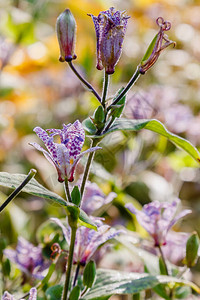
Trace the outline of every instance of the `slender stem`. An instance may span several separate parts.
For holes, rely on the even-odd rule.
[[[72,61],[69,61],[68,63],[70,67],[75,74],[84,85],[91,91],[101,104],[101,98],[99,94],[97,92],[87,80],[82,77],[82,76],[76,69],[72,63]]]
[[[112,106],[117,104],[129,90],[135,83],[140,76],[141,75],[139,71],[139,70],[138,66],[135,72],[126,86],[123,90],[118,96],[115,100],[107,109],[108,112],[112,107]]]
[[[65,177],[64,185],[65,193],[68,201],[71,202],[72,202],[71,195],[69,189],[68,179],[66,178]]]
[[[103,131],[103,133],[107,132],[107,131],[110,127],[114,121],[116,119],[112,117],[111,119]]]
[[[78,276],[80,268],[80,263],[78,263],[76,269],[74,280],[73,285],[73,287],[75,287]]]
[[[160,245],[158,247],[163,263],[165,268],[166,274],[167,275],[169,275],[168,269],[166,263],[166,262],[162,249]]]
[[[75,227],[71,227],[71,237],[69,253],[68,261],[67,266],[66,277],[63,291],[62,300],[67,300],[67,299],[69,288],[70,279],[72,266],[73,262],[73,257],[75,242],[77,228]]]
[[[5,201],[0,207],[0,213],[11,201],[12,200],[21,192],[21,191],[35,175],[37,171],[33,169],[31,169],[28,174],[24,181],[15,189]]]
[[[85,168],[82,182],[80,191],[81,195],[82,197],[84,192],[86,182],[88,177],[90,166],[94,156],[94,152],[90,152]],[[93,141],[91,147],[95,147],[98,143],[98,139],[93,139]]]
[[[103,107],[105,108],[105,104],[108,90],[109,82],[109,76],[106,72],[105,70],[104,77],[104,82],[103,89],[102,100],[101,102]]]

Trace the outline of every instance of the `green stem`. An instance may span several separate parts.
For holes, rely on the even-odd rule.
[[[123,90],[118,96],[112,104],[111,102],[111,104],[107,109],[108,112],[112,107],[112,106],[117,104],[126,94],[129,90],[135,83],[140,76],[141,75],[139,71],[139,70],[138,66],[135,72],[126,86]]]
[[[98,100],[101,104],[101,98],[99,94],[97,92],[88,81],[83,78],[82,76],[76,69],[72,63],[72,61],[69,61],[68,63],[70,67],[75,74],[79,79],[94,95]]]
[[[77,279],[78,279],[78,276],[80,268],[80,263],[78,263],[76,268],[75,277],[74,278],[73,287],[75,287]]]
[[[71,195],[69,189],[68,179],[66,178],[65,177],[64,185],[65,193],[68,201],[71,202],[72,202]]]
[[[88,177],[90,166],[94,156],[94,152],[90,152],[85,168],[82,182],[80,191],[81,195],[82,197],[84,192],[86,182]],[[91,147],[95,147],[98,143],[99,142],[98,139],[93,139],[93,141]]]
[[[167,275],[169,276],[169,274],[166,262],[162,249],[160,245],[158,247],[163,263],[165,268],[166,274]]]
[[[103,107],[105,108],[105,104],[108,90],[109,82],[109,76],[106,72],[105,70],[104,76],[104,80],[103,91],[102,98],[101,102]]]
[[[0,212],[15,198],[28,183],[35,175],[37,171],[33,169],[31,169],[28,174],[24,181],[19,185],[20,186],[16,188],[5,201],[0,207]]]
[[[110,127],[114,121],[115,119],[113,116],[103,131],[103,133],[107,132],[107,131]]]
[[[69,253],[67,265],[66,277],[63,291],[62,300],[67,300],[68,293],[69,289],[70,280],[71,272],[73,261],[73,257],[75,242],[77,227],[71,227],[71,237]]]

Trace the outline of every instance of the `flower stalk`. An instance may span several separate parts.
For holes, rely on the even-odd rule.
[[[90,83],[85,79],[82,76],[77,70],[74,66],[72,62],[73,61],[68,61],[68,65],[69,65],[71,69],[74,73],[84,85],[88,88],[90,92],[92,92],[99,102],[101,103],[101,98],[100,96]]]
[[[109,111],[112,107],[112,106],[117,104],[127,93],[136,82],[140,76],[141,75],[139,71],[139,68],[137,68],[135,72],[126,86],[111,105],[107,107],[107,111]]]
[[[89,172],[90,168],[94,155],[94,154],[95,153],[91,152],[88,157],[87,163],[85,167],[83,178],[80,191],[81,195],[82,196],[83,196],[85,187]],[[93,139],[91,147],[95,147],[98,143],[100,141],[97,139]]]
[[[70,246],[68,259],[67,266],[65,282],[63,291],[62,300],[67,300],[67,298],[69,290],[69,286],[71,274],[72,266],[73,262],[73,258],[75,242],[77,227],[71,227],[71,235]]]
[[[104,82],[103,89],[102,100],[101,102],[103,107],[105,108],[105,104],[108,90],[109,84],[109,76],[105,71],[104,76]]]

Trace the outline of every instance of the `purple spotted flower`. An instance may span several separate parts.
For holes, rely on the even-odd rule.
[[[156,246],[161,246],[166,244],[166,238],[167,234],[170,229],[178,220],[191,212],[191,210],[184,210],[176,216],[175,215],[177,209],[178,203],[181,201],[178,199],[170,203],[166,202],[162,203],[158,201],[155,201],[148,204],[144,205],[142,211],[137,210],[131,203],[126,204],[126,208],[130,210],[131,213],[135,214],[137,219],[140,224],[153,238]]]
[[[45,130],[39,127],[34,128],[34,130],[38,136],[44,143],[48,151],[44,149],[36,143],[29,143],[33,146],[38,150],[41,151],[48,160],[51,163],[55,166],[58,174],[58,181],[63,182],[67,178],[70,182],[74,180],[74,174],[75,168],[80,158],[85,154],[89,152],[92,152],[96,150],[101,149],[100,147],[94,147],[87,150],[81,153],[81,150],[83,146],[85,138],[84,130],[81,123],[77,119],[73,124],[63,125],[63,129],[51,129]],[[54,137],[58,135],[60,139],[60,143],[54,143]]]
[[[107,225],[104,225],[100,218],[92,218],[93,222],[97,225],[98,230],[96,232],[95,230],[84,227],[85,226],[78,227],[76,235],[75,247],[74,250],[73,263],[75,264],[79,263],[83,266],[89,261],[99,246],[103,244],[107,241],[113,238],[122,232],[121,230],[117,230]],[[69,226],[64,226],[62,222],[59,219],[55,218],[51,218],[51,220],[61,227],[64,236],[69,246],[70,242],[71,230]]]
[[[81,207],[86,213],[90,215],[91,214],[102,206],[109,203],[117,196],[116,193],[112,192],[107,195],[109,196],[106,196],[98,186],[96,183],[92,183],[89,181],[87,181],[84,194],[82,201]]]
[[[36,278],[41,279],[43,278],[42,273],[43,271],[49,267],[49,263],[44,261],[42,254],[42,249],[39,245],[37,247],[30,243],[22,237],[18,237],[18,243],[16,249],[17,250],[9,249],[5,249],[4,251],[4,255],[12,262],[16,264],[17,264],[21,271],[28,275],[30,275]]]
[[[35,288],[31,288],[29,293],[29,297],[28,300],[37,300],[37,289]],[[16,300],[16,298],[12,295],[6,291],[5,291],[3,295],[2,300]],[[20,300],[24,300],[26,299],[22,299]]]
[[[151,68],[154,65],[158,58],[162,50],[163,50],[167,47],[172,44],[175,46],[176,43],[173,41],[169,40],[168,36],[163,32],[170,30],[171,26],[171,23],[167,21],[163,21],[165,20],[161,17],[158,17],[156,21],[157,25],[161,28],[160,29],[158,33],[154,38],[152,42],[152,43],[155,41],[154,47],[153,47],[152,51],[149,56],[146,57],[146,53],[140,65],[139,70],[141,74],[145,74],[147,70]],[[147,51],[148,53],[151,48],[152,48],[152,45],[151,43]]]
[[[96,33],[97,43],[97,69],[101,71],[104,67],[107,74],[113,74],[115,66],[119,60],[122,50],[122,45],[126,31],[127,26],[128,16],[126,16],[125,12],[116,11],[112,6],[109,10],[100,12],[100,13],[97,17],[91,14],[87,15],[91,16],[94,23]]]

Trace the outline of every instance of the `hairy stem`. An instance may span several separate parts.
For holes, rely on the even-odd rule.
[[[71,202],[72,202],[72,201],[69,189],[68,179],[66,178],[65,177],[64,185],[65,193],[68,201]]]
[[[0,207],[0,212],[15,198],[28,183],[35,175],[36,174],[36,170],[32,169],[31,169],[28,174],[24,181],[19,185],[20,186],[16,188],[5,201]]]
[[[101,102],[103,107],[105,108],[105,104],[108,90],[109,82],[109,76],[105,71],[104,76],[104,83],[103,87],[102,100]]]
[[[112,106],[117,104],[126,94],[135,83],[140,76],[141,75],[139,71],[139,70],[138,66],[135,72],[126,86],[123,90],[118,96],[112,104],[111,102],[111,104],[107,109],[108,112],[112,107]]]
[[[69,288],[71,273],[72,266],[73,262],[73,257],[75,242],[77,228],[75,227],[71,227],[71,237],[69,253],[67,265],[66,277],[64,286],[63,291],[62,300],[67,300],[67,299]]]
[[[97,92],[87,80],[82,77],[82,76],[76,69],[72,63],[72,61],[69,61],[68,63],[70,67],[75,74],[84,85],[91,91],[101,104],[101,98],[99,94]]]
[[[94,156],[94,152],[90,152],[85,168],[82,182],[80,191],[81,195],[82,197],[84,192],[86,182],[88,177],[90,167]],[[98,143],[98,139],[93,139],[93,141],[91,147],[95,147]]]

